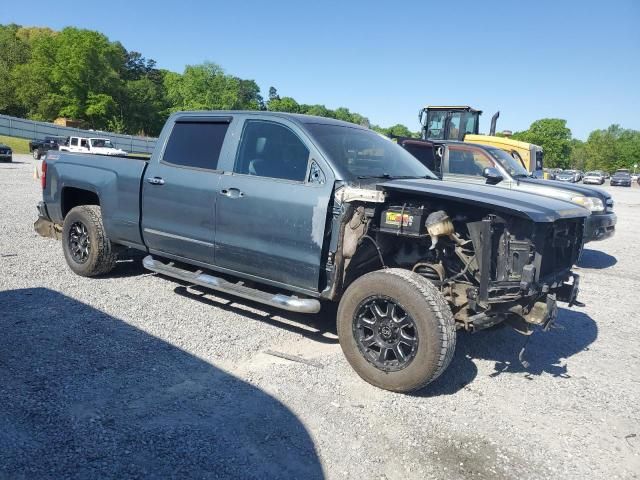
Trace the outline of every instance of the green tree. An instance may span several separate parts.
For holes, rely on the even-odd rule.
[[[614,171],[620,168],[627,168],[632,169],[634,164],[640,163],[640,132],[633,130],[623,129],[618,125],[614,124],[603,130],[596,130],[591,132],[585,145],[585,149],[589,168],[599,169],[609,171]]]
[[[213,62],[206,62],[198,65],[188,65],[182,75],[172,73],[165,75],[164,85],[171,111],[188,110],[221,110],[244,109],[262,109],[263,101],[256,83],[252,80],[245,80],[225,74],[222,68]]]
[[[556,167],[567,168],[569,165],[571,149],[571,131],[566,125],[566,120],[560,119],[547,118],[538,120],[532,123],[528,130],[521,132],[516,132],[513,136],[514,139],[532,143],[544,147],[545,165],[549,167]]]
[[[20,115],[25,113],[18,100],[15,95],[15,83],[12,77],[12,71],[16,66],[24,63],[28,60],[30,53],[30,49],[28,43],[21,39],[18,34],[20,29],[18,25],[12,24],[6,26],[0,25],[0,111],[12,115]]]
[[[587,153],[586,144],[578,139],[571,139],[571,151],[569,159],[569,165],[573,168],[583,170],[592,170],[596,168],[589,163]]]
[[[272,111],[294,113],[301,113],[300,106],[296,100],[291,97],[283,97],[281,98],[277,98],[271,99],[267,102],[267,110]]]

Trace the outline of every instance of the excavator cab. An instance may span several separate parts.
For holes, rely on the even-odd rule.
[[[504,150],[517,160],[533,175],[539,177],[543,177],[543,152],[541,146],[515,140],[504,135],[499,137],[495,135],[497,120],[499,116],[499,111],[492,116],[489,136],[479,134],[479,119],[482,111],[466,106],[427,106],[419,111],[419,118],[422,129],[422,138],[426,140],[448,140],[463,141],[493,146]]]
[[[463,141],[466,134],[478,134],[479,128],[479,117],[483,112],[468,106],[428,106],[419,111],[419,117],[422,128],[423,138],[427,139],[442,140],[456,140]]]

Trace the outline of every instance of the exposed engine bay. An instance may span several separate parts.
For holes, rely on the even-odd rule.
[[[381,192],[347,187],[340,194],[334,212],[334,226],[340,228],[340,240],[334,252],[330,250],[327,272],[333,271],[333,286],[324,293],[335,294],[355,279],[372,270],[391,267],[411,270],[426,278],[439,289],[451,307],[458,328],[475,332],[507,320],[521,333],[529,333],[532,325],[549,327],[556,318],[556,301],[577,304],[579,277],[570,271],[582,250],[582,218],[561,219],[544,223],[479,206],[395,192]],[[341,286],[336,285],[341,273],[343,277]]]

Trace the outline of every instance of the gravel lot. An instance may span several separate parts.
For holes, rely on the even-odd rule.
[[[358,379],[341,354],[330,312],[309,317],[287,314],[200,291],[144,271],[137,262],[123,262],[111,277],[87,280],[72,274],[65,264],[59,242],[38,237],[32,230],[41,189],[33,178],[33,161],[27,156],[16,156],[14,164],[0,164],[0,478],[77,478],[174,477],[450,479],[637,478],[640,467],[640,337],[638,333],[640,280],[636,260],[639,234],[640,188],[613,188],[619,220],[615,238],[588,246],[580,263],[583,309],[561,309],[558,329],[532,336],[526,349],[527,370],[516,359],[525,339],[507,328],[460,336],[454,362],[440,379],[415,396],[399,395],[377,389]],[[268,354],[268,350],[302,357],[310,363],[294,362]]]

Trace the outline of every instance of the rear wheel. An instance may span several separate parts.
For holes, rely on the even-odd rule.
[[[416,273],[401,269],[386,269],[367,274],[353,282],[346,291],[339,305],[337,319],[340,344],[349,363],[364,380],[383,389],[400,392],[409,392],[420,388],[434,380],[447,368],[453,356],[456,341],[455,324],[448,304],[435,286]]]
[[[100,207],[95,205],[84,205],[73,208],[67,215],[64,220],[62,237],[63,249],[66,261],[73,272],[79,275],[89,277],[107,273],[115,267],[117,257],[104,229]]]
[[[40,158],[40,153],[38,149],[34,149],[32,153],[34,159],[39,160]]]

